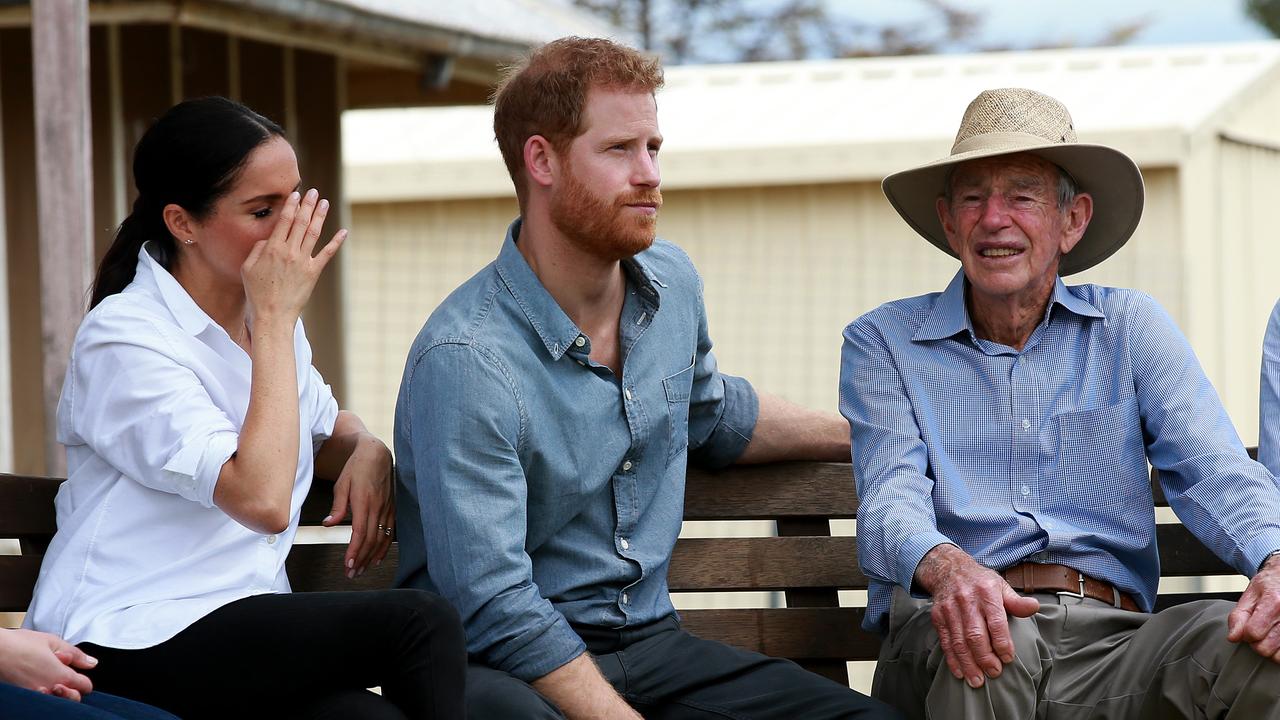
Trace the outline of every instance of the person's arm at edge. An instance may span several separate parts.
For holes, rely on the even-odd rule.
[[[1280,472],[1280,300],[1273,309],[1268,322],[1262,346],[1260,381],[1258,460],[1274,475]]]

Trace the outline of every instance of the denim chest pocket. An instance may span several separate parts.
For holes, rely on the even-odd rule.
[[[1053,418],[1056,432],[1056,471],[1053,478],[1060,486],[1061,496],[1055,499],[1066,505],[1094,508],[1126,506],[1136,502],[1150,503],[1151,498],[1140,413],[1136,398],[1130,397],[1110,405],[1060,414]]]
[[[668,426],[668,449],[667,459],[670,460],[685,451],[688,445],[689,404],[695,364],[691,362],[687,368],[665,378],[662,382],[667,402]]]

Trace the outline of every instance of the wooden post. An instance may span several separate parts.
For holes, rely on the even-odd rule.
[[[89,52],[87,0],[43,0],[32,3],[33,73],[35,101],[38,234],[40,250],[43,374],[43,397],[45,412],[45,473],[65,476],[65,456],[56,439],[56,408],[73,339],[84,312],[92,265],[92,180],[88,62]]]

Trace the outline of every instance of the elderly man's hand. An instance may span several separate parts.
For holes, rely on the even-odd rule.
[[[986,677],[995,678],[1001,674],[1003,666],[1014,659],[1015,653],[1006,613],[1019,617],[1030,617],[1039,610],[1039,602],[1033,598],[1020,596],[994,571],[980,565],[955,545],[943,544],[932,549],[920,562],[915,576],[917,584],[932,594],[933,604],[931,617],[949,668],[953,674],[975,688],[982,686]]]
[[[1246,642],[1260,655],[1280,663],[1280,556],[1272,555],[1263,565],[1242,594],[1237,606],[1228,617],[1228,639],[1233,642]]]

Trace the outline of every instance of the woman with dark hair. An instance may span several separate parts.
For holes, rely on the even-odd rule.
[[[351,513],[353,534],[344,562],[351,578],[388,552],[394,519],[391,453],[353,414],[340,410],[315,368],[299,316],[321,272],[343,243],[345,229],[317,251],[328,206],[313,188],[300,196],[297,158],[277,125],[239,104],[219,97],[182,102],[163,115],[139,141],[133,161],[138,198],[99,267],[88,312],[74,342],[57,415],[58,440],[67,446],[68,478],[57,495],[58,530],[45,557],[26,623],[66,638],[100,660],[87,674],[98,689],[154,704],[184,717],[461,718],[465,655],[457,613],[435,594],[413,590],[290,594],[284,565],[313,475],[336,480],[330,525]]]

